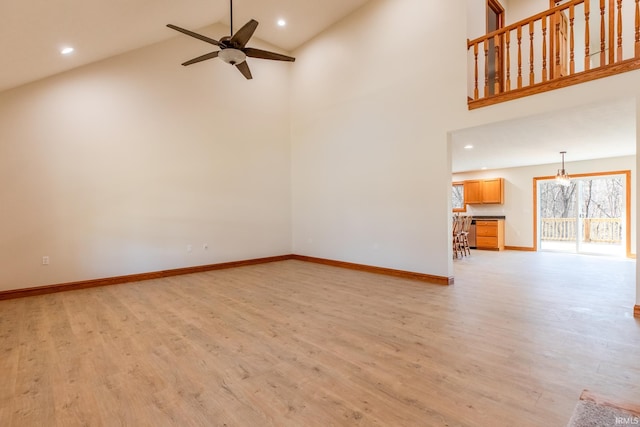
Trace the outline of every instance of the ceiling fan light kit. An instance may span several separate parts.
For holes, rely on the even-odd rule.
[[[247,57],[282,61],[294,62],[295,58],[289,56],[263,50],[253,48],[245,46],[253,35],[259,23],[253,19],[248,22],[234,34],[233,31],[233,4],[230,0],[231,20],[231,35],[217,40],[171,24],[167,24],[167,27],[205,42],[217,46],[221,50],[208,53],[185,62],[181,65],[186,66],[190,65],[218,57],[227,63],[233,65],[243,74],[246,79],[252,79],[252,75],[246,60]]]
[[[225,62],[229,64],[234,65],[244,62],[246,59],[246,54],[240,50],[231,48],[227,48],[219,52],[218,58],[219,57]]]

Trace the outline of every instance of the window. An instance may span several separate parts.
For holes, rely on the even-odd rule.
[[[466,212],[466,205],[464,199],[464,186],[462,182],[452,182],[452,208],[453,212]]]
[[[628,191],[630,171],[621,171],[597,174],[584,174],[572,175],[569,186],[562,186],[553,179],[537,178],[537,212],[538,246],[541,250],[564,251],[579,253],[589,253],[624,256],[630,253],[628,213],[630,209]]]

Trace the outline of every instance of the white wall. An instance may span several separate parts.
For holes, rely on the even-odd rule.
[[[501,205],[468,205],[466,214],[473,215],[502,215],[506,216],[505,227],[505,245],[524,248],[533,248],[535,240],[533,230],[534,213],[533,194],[533,178],[554,175],[557,169],[557,165],[539,165],[534,166],[453,174],[452,181],[462,181],[470,179],[484,179],[500,177],[505,178],[505,203]],[[630,170],[631,174],[632,188],[635,188],[636,170],[636,156],[631,156],[620,157],[576,162],[566,162],[566,170],[571,174],[591,173]],[[636,195],[633,191],[631,201],[631,252],[636,253]]]
[[[292,124],[293,198],[293,239],[294,253],[444,276],[449,276],[452,270],[447,228],[449,208],[446,204],[451,165],[447,161],[447,131],[465,111],[466,61],[464,46],[466,28],[459,19],[465,16],[464,2],[426,2],[422,0],[373,1],[296,52],[298,60],[293,71]]]
[[[167,42],[161,43],[0,94],[0,286],[0,290],[13,289],[291,253],[290,224],[289,64],[250,61],[255,79],[249,82],[236,70],[221,61],[210,61],[184,68],[179,63],[206,52],[207,45],[180,34]],[[41,266],[42,256],[50,256],[50,266]],[[227,33],[226,27],[215,27],[207,31]]]
[[[505,24],[509,25],[549,9],[549,0],[510,0],[508,6],[505,6],[506,12],[506,20]]]
[[[638,124],[640,121],[640,96],[636,96],[636,121],[637,143],[637,147],[640,146],[640,130]],[[636,299],[635,304],[640,307],[640,269],[637,268],[637,262],[636,265]],[[640,188],[640,174],[636,174],[635,185],[635,191],[632,193],[637,197],[638,193],[638,189]],[[636,243],[640,238],[640,230],[636,226]],[[638,170],[639,159],[636,153],[636,170]],[[640,212],[636,212],[636,221],[640,216]]]

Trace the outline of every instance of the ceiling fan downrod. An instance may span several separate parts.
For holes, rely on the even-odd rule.
[[[233,2],[234,1],[230,0],[230,28],[231,34],[230,32],[230,37],[233,37]]]

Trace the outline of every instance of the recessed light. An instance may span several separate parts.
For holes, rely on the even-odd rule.
[[[70,47],[65,47],[59,52],[64,55],[68,55],[74,52],[74,48]]]
[[[473,145],[467,145],[463,148],[468,150],[470,149],[473,149]]]
[[[286,21],[284,19],[280,19],[277,21],[277,25],[281,27],[285,27],[286,25]]]
[[[489,168],[485,166],[480,169],[482,170],[486,170]]]

